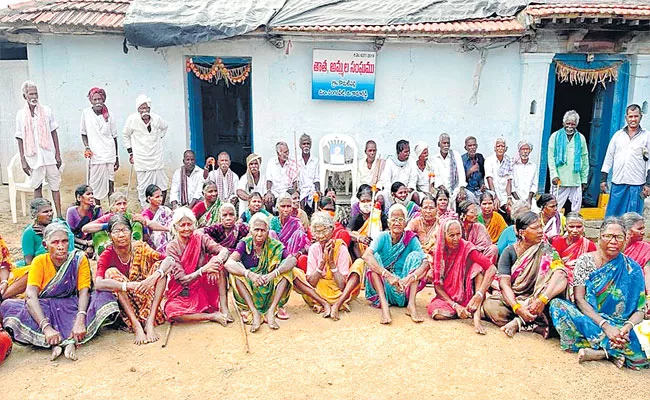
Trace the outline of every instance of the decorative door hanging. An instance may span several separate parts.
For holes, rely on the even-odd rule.
[[[186,62],[186,72],[193,72],[196,77],[204,81],[218,83],[218,81],[223,79],[226,85],[240,83],[242,83],[246,80],[250,73],[250,64],[241,67],[227,68],[221,59],[217,58],[211,67],[205,67],[199,64],[194,63],[193,58],[188,58]]]
[[[556,60],[556,72],[557,78],[561,83],[568,82],[572,85],[581,84],[593,84],[592,91],[594,90],[599,83],[606,89],[606,82],[617,81],[619,68],[624,63],[620,62],[616,62],[606,67],[590,69],[585,69],[572,66],[560,61]]]

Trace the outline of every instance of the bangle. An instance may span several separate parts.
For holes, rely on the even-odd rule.
[[[87,311],[78,311],[77,315],[82,315],[87,316]]]
[[[0,281],[0,284],[3,284],[7,283],[8,285],[8,280],[5,279],[5,280]]]
[[[201,276],[203,275],[203,267],[202,267],[197,270],[197,271],[200,277]]]
[[[52,325],[51,324],[49,321],[47,322],[41,327],[41,331],[44,331],[45,328]]]
[[[40,321],[39,326],[41,329],[42,331],[47,325],[51,324],[50,323],[47,317],[45,317]]]
[[[601,330],[602,330],[605,323],[610,323],[605,319],[603,319],[598,325]]]
[[[245,278],[250,279],[249,277],[250,271],[248,270],[246,270],[244,274]]]
[[[482,298],[480,299],[484,299],[484,295],[482,291],[478,290],[475,293],[475,295],[478,295]]]
[[[542,293],[539,294],[538,298],[543,304],[547,305],[549,301],[549,298],[545,295]]]
[[[280,276],[280,271],[281,270],[277,269],[273,272],[275,272],[275,278],[276,278]]]
[[[453,302],[451,306],[452,308],[452,309],[456,310],[456,308],[460,305],[456,302]]]
[[[316,270],[320,275],[324,275],[325,273],[323,269],[318,269]]]
[[[634,324],[630,321],[628,320],[624,322],[623,326],[626,326],[624,325],[629,324],[631,327],[632,330],[634,328]]]
[[[512,306],[512,309],[515,314],[516,313],[518,309],[522,308],[520,303],[517,303]]]
[[[385,278],[386,276],[387,271],[388,270],[384,269],[381,274],[382,278]]]
[[[161,276],[161,278],[165,276],[165,273],[162,267],[158,268],[155,272],[159,272]]]
[[[109,226],[109,224],[107,223],[103,223],[101,226],[101,230],[108,230]]]
[[[123,292],[127,292],[127,284],[126,282],[122,282],[121,291]]]
[[[416,273],[414,273],[410,275],[413,279],[413,282],[415,282],[419,281],[419,279]]]
[[[338,272],[338,268],[337,268],[330,269],[331,272],[334,273]]]

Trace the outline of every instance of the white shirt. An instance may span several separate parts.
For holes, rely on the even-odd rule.
[[[446,158],[443,158],[439,151],[434,154],[430,161],[433,168],[433,172],[435,173],[435,182],[434,184],[436,188],[442,185],[451,192],[452,191],[451,184],[451,159],[450,155],[453,155],[456,165],[458,177],[458,186],[452,190],[455,192],[461,187],[467,187],[464,167],[461,154],[458,152],[450,149]]]
[[[506,204],[508,196],[506,190],[508,181],[512,179],[512,175],[509,174],[503,177],[499,176],[499,169],[501,165],[505,159],[505,154],[503,160],[499,161],[495,153],[494,153],[485,159],[485,177],[487,182],[487,178],[491,177],[493,181],[494,189],[496,195],[498,199],[501,204]]]
[[[209,173],[208,180],[212,181],[216,183],[217,187],[218,198],[223,201],[228,201],[232,198],[236,196],[236,192],[237,186],[239,182],[239,178],[236,173],[235,173],[229,169],[225,176],[219,167]],[[221,175],[221,182],[217,179],[218,175]],[[230,186],[228,180],[232,178],[232,183]],[[219,183],[221,183],[221,187],[219,187]]]
[[[50,108],[41,104],[44,111],[46,126],[49,133],[48,138],[50,150],[42,149],[39,143],[38,132],[38,116],[37,112],[38,108],[35,108],[32,118],[32,130],[31,134],[34,135],[35,149],[36,151],[34,155],[27,155],[25,152],[25,158],[30,168],[37,169],[43,166],[52,165],[56,165],[55,153],[55,149],[51,133],[58,128],[58,124],[55,119]],[[23,146],[25,150],[24,132],[25,128],[24,124],[25,120],[25,108],[23,107],[16,113],[16,128],[15,137],[23,140]]]
[[[264,178],[260,172],[259,180],[257,184],[252,188],[248,187],[248,179],[247,174],[242,175],[240,178],[236,188],[238,190],[242,190],[250,195],[254,192],[259,192],[263,197],[266,192],[266,182]],[[239,210],[241,214],[248,209],[248,202],[243,200],[240,196],[239,200],[240,204]]]
[[[201,199],[203,195],[202,192],[202,187],[204,182],[203,173],[203,169],[197,166],[196,165],[191,174],[187,179],[187,200],[190,202],[195,199]],[[181,198],[180,194],[181,184],[181,167],[174,172],[172,178],[172,182],[170,190],[170,202],[176,201],[181,206]]]
[[[168,128],[168,123],[155,113],[150,114],[150,120],[151,132],[149,132],[139,113],[135,112],[128,117],[123,131],[124,143],[127,149],[132,147],[134,162],[134,167],[136,171],[151,171],[163,169],[164,167],[162,140],[166,133]]]
[[[616,184],[635,185],[641,185],[645,183],[648,169],[650,169],[650,162],[643,160],[643,151],[650,152],[650,132],[640,127],[636,135],[630,139],[626,129],[627,127],[616,132],[610,140],[601,171],[608,174],[613,166],[612,183]],[[646,153],[649,158],[650,154]]]
[[[433,177],[430,181],[429,174],[433,172],[433,168],[431,164],[427,159],[424,170],[420,170],[417,164],[417,160],[413,159],[413,165],[412,167],[415,172],[416,176],[416,190],[420,192],[426,193],[430,193],[430,183],[435,182]]]
[[[513,176],[512,187],[512,192],[516,192],[520,199],[527,199],[530,192],[536,193],[537,191],[538,170],[536,164],[529,160],[526,164],[520,163],[515,163],[513,167],[512,178]]]
[[[406,160],[403,166],[398,166],[392,156],[385,160],[385,165],[381,179],[381,186],[386,190],[390,190],[392,184],[396,182],[401,182],[410,189],[416,189],[417,175],[410,160]]]
[[[301,196],[301,200],[311,195],[315,192],[315,183],[320,183],[319,170],[319,161],[312,154],[305,164],[302,154],[298,159],[299,177],[299,188]]]
[[[88,145],[93,154],[91,158],[91,164],[98,164],[115,163],[116,157],[115,141],[114,140],[117,136],[117,131],[115,121],[111,113],[107,122],[102,114],[97,115],[90,106],[82,111],[80,130],[81,135],[87,136],[88,141]]]
[[[280,166],[277,156],[271,159],[267,167],[264,186],[264,193],[266,193],[266,181],[272,181],[271,193],[276,197],[291,188],[293,183],[290,178],[288,172],[288,167],[291,160],[285,162],[284,166]]]

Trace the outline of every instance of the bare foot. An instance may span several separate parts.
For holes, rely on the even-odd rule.
[[[478,311],[474,313],[474,318],[473,316],[474,322],[475,333],[482,335],[486,335],[487,333],[486,328],[482,325],[481,321],[480,314]]]
[[[57,345],[52,348],[52,352],[51,356],[50,361],[54,361],[63,353],[63,349],[59,346]]]
[[[333,321],[337,321],[340,319],[339,312],[339,307],[340,307],[337,302],[335,304],[331,306],[330,317]]]
[[[228,321],[226,315],[220,312],[216,312],[212,314],[211,313],[210,321],[219,323],[219,324],[223,326],[227,326]]]
[[[519,327],[516,320],[512,320],[507,324],[502,327],[501,326],[501,331],[505,333],[508,336],[512,338],[518,331]]]
[[[413,306],[409,305],[408,307],[407,305],[406,315],[410,317],[411,317],[412,321],[416,323],[420,323],[424,321],[424,319],[418,315],[417,311],[415,306]]]
[[[327,302],[323,307],[323,318],[327,318],[331,316],[332,309],[330,305]]]
[[[382,313],[380,321],[380,324],[385,324],[385,325],[393,323],[392,322],[392,317],[389,309],[388,308],[384,309],[386,310],[382,309]]]
[[[280,327],[276,321],[275,316],[275,311],[271,309],[266,313],[265,318],[267,323],[271,329],[276,330],[280,328]]]
[[[231,313],[230,310],[226,310],[225,314],[227,323],[229,323],[234,322],[234,318]]]
[[[606,354],[604,350],[597,350],[589,348],[583,348],[578,351],[578,362],[581,363],[587,361],[592,361],[601,360],[606,358]]]
[[[250,331],[252,333],[256,332],[260,327],[262,323],[263,319],[261,314],[256,310],[255,309],[252,313],[252,319]]]
[[[149,322],[149,320],[146,324],[145,329],[145,335],[147,343],[152,343],[158,341],[160,337],[159,336],[155,330],[154,324],[153,321]]]
[[[140,325],[141,324],[137,324],[137,325],[133,327],[135,337],[134,342],[136,345],[140,345],[148,343],[147,338],[147,337],[143,329]]]
[[[78,359],[76,352],[76,348],[75,344],[69,344],[65,347],[64,356],[68,359],[73,361],[77,361]]]

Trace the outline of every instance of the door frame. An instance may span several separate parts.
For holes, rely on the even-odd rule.
[[[621,123],[624,119],[628,96],[630,62],[628,56],[621,54],[595,54],[593,62],[623,62],[619,68],[617,80],[606,84],[614,85],[614,90],[611,99],[605,99],[602,120],[601,131],[599,136],[604,146],[599,146],[599,164],[602,165],[608,142],[615,132],[621,129]],[[548,143],[551,133],[556,80],[556,61],[570,62],[574,66],[581,68],[591,68],[591,64],[586,61],[586,54],[556,54],[551,62],[548,75],[544,122],[540,160],[538,189],[538,193],[544,193],[548,163]]]
[[[186,71],[187,77],[189,127],[190,131],[190,149],[195,153],[197,164],[203,168],[205,160],[205,148],[203,126],[202,103],[200,84],[200,79],[196,77],[192,71]],[[225,65],[234,64],[251,63],[251,73],[247,79],[252,79],[252,57],[219,57]],[[251,153],[254,153],[254,134],[253,111],[253,83],[251,80],[250,117],[250,133]],[[213,64],[217,57],[213,56],[196,56],[187,55],[185,59],[197,59],[202,63]]]

